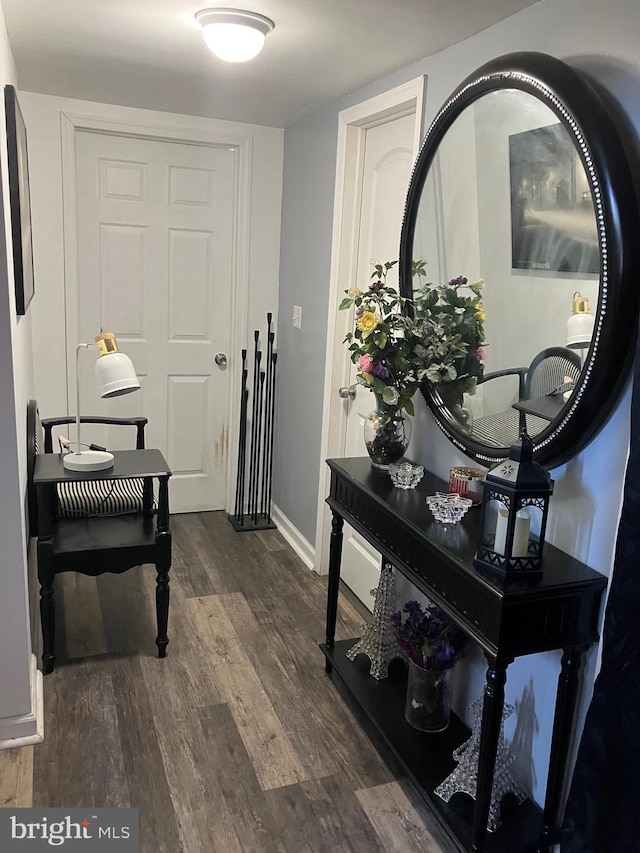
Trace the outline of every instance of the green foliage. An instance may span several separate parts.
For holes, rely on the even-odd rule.
[[[435,385],[446,384],[461,394],[474,392],[478,380],[483,374],[484,312],[481,295],[485,283],[481,280],[470,283],[462,275],[444,285],[425,284],[416,291],[413,300],[405,300],[393,287],[386,285],[386,276],[398,261],[374,262],[371,283],[365,292],[354,286],[340,303],[339,310],[355,309],[355,328],[345,336],[352,362],[358,366],[357,382],[381,396],[389,411],[404,410],[409,414],[414,415],[412,397],[422,381]],[[412,262],[412,275],[420,279],[426,275],[426,261],[418,260]],[[405,311],[410,303],[412,312]]]
[[[380,262],[373,261],[372,283],[365,292],[353,287],[341,302],[338,309],[345,310],[355,306],[355,329],[345,336],[353,363],[358,365],[357,381],[381,396],[389,412],[403,409],[410,414],[415,413],[411,398],[419,386],[414,366],[414,351],[418,341],[413,333],[414,321],[404,311],[406,302],[393,287],[386,285],[386,277],[397,261]]]
[[[455,383],[455,387],[460,396],[464,393],[474,393],[478,381],[483,375],[485,353],[483,347],[485,314],[481,296],[485,283],[481,280],[470,283],[461,275],[444,285],[427,284],[416,291],[413,302],[415,323],[413,332],[420,341],[415,350],[417,378],[421,381],[425,379],[433,385]]]

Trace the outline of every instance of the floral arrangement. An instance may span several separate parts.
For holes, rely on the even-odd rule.
[[[419,602],[413,600],[405,603],[401,611],[392,614],[389,620],[390,628],[397,643],[417,665],[426,669],[442,671],[451,668],[464,653],[468,640],[467,635],[436,605],[428,601],[424,610]]]
[[[415,292],[413,303],[415,324],[413,333],[419,340],[414,351],[417,378],[442,387],[449,383],[461,398],[464,393],[475,393],[477,382],[482,377],[486,355],[484,347],[484,324],[486,317],[481,297],[485,285],[482,279],[469,283],[466,277],[460,276],[443,285],[426,284]],[[424,261],[414,262],[414,275],[425,276]]]
[[[347,334],[344,342],[348,343],[352,362],[358,366],[357,381],[380,396],[385,405],[398,412],[404,409],[410,416],[414,414],[412,397],[418,387],[418,379],[415,368],[415,351],[418,341],[413,331],[415,323],[404,311],[406,302],[393,287],[386,284],[387,273],[396,265],[397,261],[383,263],[375,262],[370,287],[364,292],[357,287],[351,288],[340,304],[339,309],[344,310],[355,304],[355,331]]]

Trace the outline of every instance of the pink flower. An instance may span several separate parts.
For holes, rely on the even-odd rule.
[[[479,347],[474,353],[474,357],[479,361],[481,362],[485,360],[486,358],[486,352],[484,348],[483,347]]]
[[[359,358],[358,363],[360,370],[364,373],[371,373],[373,369],[373,358],[369,355],[365,354]]]

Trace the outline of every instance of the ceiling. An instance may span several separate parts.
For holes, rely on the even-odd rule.
[[[267,16],[275,21],[275,30],[269,34],[262,54],[245,64],[227,64],[213,56],[206,47],[193,15],[201,8],[229,4],[194,0],[0,0],[19,76],[19,88],[49,94],[194,115],[284,127],[325,104],[464,39],[534,3],[538,0],[243,0],[238,6]]]

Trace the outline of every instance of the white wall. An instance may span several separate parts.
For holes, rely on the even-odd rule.
[[[318,479],[326,346],[327,298],[330,275],[330,262],[337,137],[337,108],[318,113],[286,130],[285,134],[279,307],[279,347],[273,485],[274,502],[308,542],[314,543],[317,507]],[[291,321],[294,304],[303,308],[302,330],[293,329]]]
[[[0,409],[0,596],[0,747],[9,745],[13,739],[37,740],[38,724],[36,713],[40,681],[36,676],[31,649],[28,610],[26,529],[24,512],[26,488],[26,404],[32,388],[30,309],[24,317],[16,318],[15,307],[7,165],[6,137],[2,132],[0,148],[1,173],[0,242],[0,387],[2,394]],[[16,82],[15,66],[7,40],[4,19],[0,5],[0,78],[3,85]],[[0,111],[0,127],[5,128],[4,107]]]
[[[252,329],[266,329],[266,312],[271,311],[277,318],[281,195],[282,184],[283,131],[279,129],[74,100],[20,91],[20,98],[29,136],[32,213],[34,235],[34,264],[36,276],[41,283],[38,301],[33,312],[34,340],[47,341],[47,347],[37,346],[34,353],[35,392],[42,417],[67,413],[65,314],[65,273],[63,203],[63,161],[65,154],[61,127],[67,115],[78,121],[117,123],[125,133],[133,127],[143,127],[158,135],[184,133],[184,139],[219,138],[248,140],[251,175],[245,202],[249,212],[248,232],[249,256],[239,260],[246,265],[248,277],[248,302],[246,314],[246,346],[252,339]],[[239,361],[240,352],[228,354],[231,365]]]
[[[274,499],[281,510],[311,543],[315,537],[317,474],[321,464],[320,449],[326,322],[329,310],[328,297],[338,112],[422,74],[428,76],[425,129],[454,89],[479,66],[500,55],[520,50],[543,51],[569,62],[608,89],[617,98],[629,124],[625,134],[636,142],[640,125],[638,32],[640,13],[637,0],[545,0],[475,36],[355,93],[286,130],[281,265],[281,323],[288,323],[292,303],[302,305],[306,322],[303,336],[287,332],[287,347],[281,357]],[[556,482],[547,534],[552,542],[608,576],[611,570],[628,447],[630,394],[628,387],[611,418],[591,444],[571,462],[552,472]],[[509,669],[506,699],[520,707],[531,738],[531,754],[523,756],[525,772],[537,800],[543,800],[559,654],[553,653],[520,659]],[[419,404],[410,454],[444,477],[450,466],[469,461],[453,448]],[[594,674],[596,649],[591,651],[585,677],[586,688],[580,714],[584,715]],[[472,688],[479,688],[484,675],[484,664],[476,662],[471,672]],[[513,733],[517,718],[506,727],[509,736]]]

